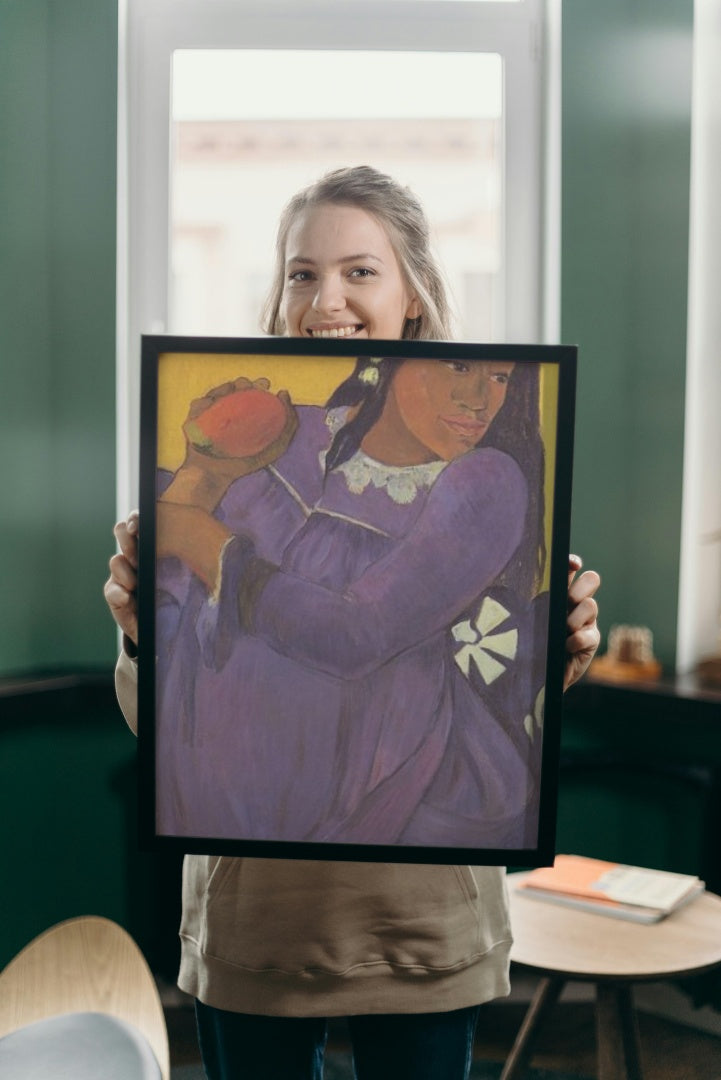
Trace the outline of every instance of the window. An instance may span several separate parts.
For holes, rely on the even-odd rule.
[[[411,187],[421,199],[432,224],[436,252],[447,275],[458,318],[457,337],[473,340],[497,340],[503,336],[502,282],[503,72],[501,59],[497,54],[291,50],[186,50],[175,52],[172,68],[173,137],[171,147],[169,330],[180,333],[258,334],[261,303],[271,278],[276,223],[289,196],[330,168],[369,162]],[[266,84],[269,88],[259,101],[256,87]]]
[[[520,341],[555,339],[555,274],[547,271],[557,247],[553,229],[544,231],[544,177],[553,157],[545,156],[542,132],[548,133],[546,56],[550,53],[552,0],[422,0],[366,1],[307,0],[301,5],[278,0],[126,0],[120,6],[118,364],[118,501],[121,514],[136,500],[139,342],[142,332],[258,334],[258,314],[268,286],[274,230],[281,207],[298,188],[335,166],[366,161],[411,184],[429,212],[438,257],[445,268],[458,317],[458,336],[470,339]]]

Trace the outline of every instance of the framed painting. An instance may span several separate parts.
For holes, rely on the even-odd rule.
[[[541,865],[553,861],[565,637],[576,350],[571,347],[329,339],[153,337],[143,338],[139,594],[139,747],[141,770],[141,840],[145,846],[199,853],[403,862]]]

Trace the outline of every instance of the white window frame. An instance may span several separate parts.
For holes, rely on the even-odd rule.
[[[718,415],[721,398],[721,368],[718,344],[721,333],[721,309],[717,300],[721,279],[721,254],[718,243],[721,215],[718,199],[718,185],[721,180],[721,151],[718,135],[721,112],[718,89],[718,71],[721,58],[721,0],[696,0],[694,9],[688,313],[686,372],[683,492],[678,611],[676,670],[681,676],[690,673],[700,661],[721,653],[721,438]]]
[[[120,517],[137,503],[138,485],[140,334],[166,332],[168,311],[171,64],[175,49],[331,49],[498,52],[504,59],[505,173],[504,221],[506,342],[557,341],[559,321],[560,203],[560,0],[521,0],[517,3],[489,0],[302,0],[119,0],[117,351],[117,502]]]

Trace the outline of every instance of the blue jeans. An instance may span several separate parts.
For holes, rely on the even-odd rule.
[[[195,1002],[201,1055],[208,1080],[321,1080],[327,1032],[326,1018],[293,1018],[258,1016],[224,1011]],[[473,1042],[479,1006],[449,1012],[423,1014],[369,1015],[348,1017],[356,1080],[467,1080],[471,1066]]]

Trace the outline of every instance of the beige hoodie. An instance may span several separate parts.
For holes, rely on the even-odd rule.
[[[188,855],[184,861],[179,987],[205,1003],[226,1010],[278,1016],[339,1016],[374,1013],[408,1013],[446,1011],[481,1003],[509,993],[508,969],[511,940],[504,869],[496,867],[445,866],[268,859]],[[137,730],[137,664],[124,653],[119,658],[116,674],[117,697],[130,727]]]

